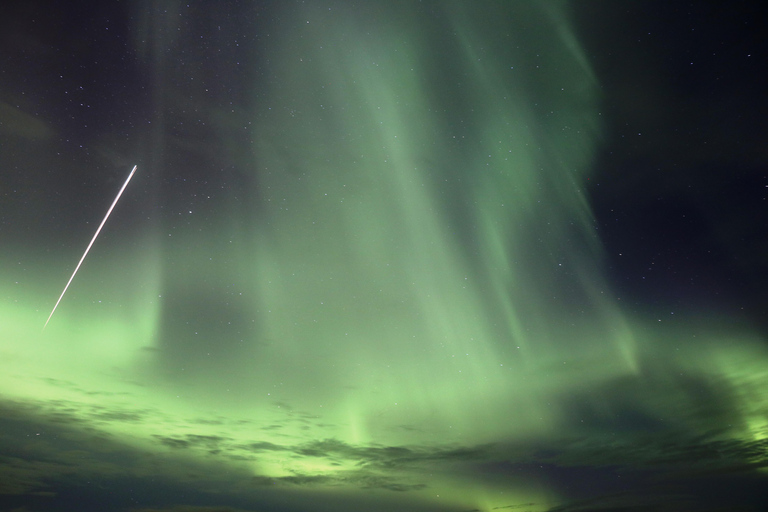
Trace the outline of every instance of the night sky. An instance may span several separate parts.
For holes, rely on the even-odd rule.
[[[758,512],[768,510],[768,51],[763,2],[597,1],[247,1],[182,3],[174,1],[32,1],[4,3],[0,10],[0,511],[169,512],[430,511],[439,512]],[[45,322],[132,167],[138,168],[44,330]]]

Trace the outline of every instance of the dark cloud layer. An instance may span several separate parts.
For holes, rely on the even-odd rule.
[[[760,510],[746,505],[733,509],[733,489],[740,491],[737,503],[760,502],[765,496],[768,438],[749,442],[724,438],[722,431],[696,436],[645,431],[612,433],[590,430],[561,440],[538,439],[468,447],[351,445],[333,438],[286,446],[256,441],[243,445],[225,437],[190,435],[180,438],[155,435],[157,443],[168,450],[146,449],[122,444],[115,438],[83,426],[79,421],[56,412],[57,404],[33,406],[5,401],[2,405],[3,429],[0,435],[2,451],[2,501],[4,508],[26,503],[30,510],[65,510],[79,499],[95,510],[148,510],[138,505],[162,494],[170,510],[188,510],[172,503],[176,500],[210,504],[210,510],[242,510],[226,507],[259,499],[260,489],[270,490],[270,501],[297,489],[346,488],[407,494],[430,486],[423,478],[435,468],[481,482],[520,479],[545,482],[562,493],[565,504],[549,509],[554,511],[678,510],[696,512],[723,510]],[[283,458],[312,458],[348,468],[332,475],[296,474],[279,477],[252,475],[227,465],[227,461],[242,459],[258,460],[263,452],[278,452]],[[525,504],[511,503],[501,508],[526,510]],[[208,453],[209,457],[186,456],[190,451]],[[247,510],[279,510],[269,506]]]

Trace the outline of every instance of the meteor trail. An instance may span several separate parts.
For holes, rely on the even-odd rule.
[[[94,242],[122,194],[137,169],[137,165],[135,165],[107,212],[104,218],[99,226],[76,267],[72,275],[66,285],[44,325],[42,330],[44,330],[62,299],[72,281]]]

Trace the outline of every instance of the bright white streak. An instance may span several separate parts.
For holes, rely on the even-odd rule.
[[[43,329],[46,327],[55,311],[84,260],[112,211],[135,172],[137,168],[137,165],[135,165],[127,179],[118,193],[115,199],[109,208],[105,216],[87,247],[68,282],[45,323]]]

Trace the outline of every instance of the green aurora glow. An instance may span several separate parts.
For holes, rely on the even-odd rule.
[[[467,3],[442,3],[431,15],[400,3],[369,5],[354,12],[340,4],[315,3],[291,6],[251,51],[262,57],[261,79],[242,103],[230,109],[206,103],[197,88],[178,95],[169,87],[174,71],[156,80],[157,109],[202,117],[219,140],[206,145],[191,136],[154,131],[147,153],[113,217],[141,216],[164,200],[146,193],[158,184],[159,165],[178,168],[226,159],[242,171],[238,181],[185,209],[170,206],[140,234],[111,219],[44,333],[39,330],[93,228],[72,227],[66,249],[51,246],[44,257],[19,246],[4,253],[0,321],[0,390],[5,418],[16,426],[35,425],[41,435],[26,437],[18,456],[5,456],[0,489],[9,495],[45,491],[47,482],[65,479],[76,463],[83,479],[158,479],[221,497],[222,503],[239,509],[342,510],[550,510],[577,498],[550,476],[508,468],[525,466],[668,468],[700,471],[765,464],[768,354],[764,341],[747,327],[705,322],[649,325],[627,312],[602,276],[602,250],[584,188],[602,132],[597,81],[559,2],[539,2],[472,10]],[[176,28],[170,16],[158,21],[151,36],[179,49],[186,41],[169,39]],[[189,47],[191,61],[206,51]],[[202,67],[190,75],[205,81]],[[161,57],[147,50],[147,63]]]

